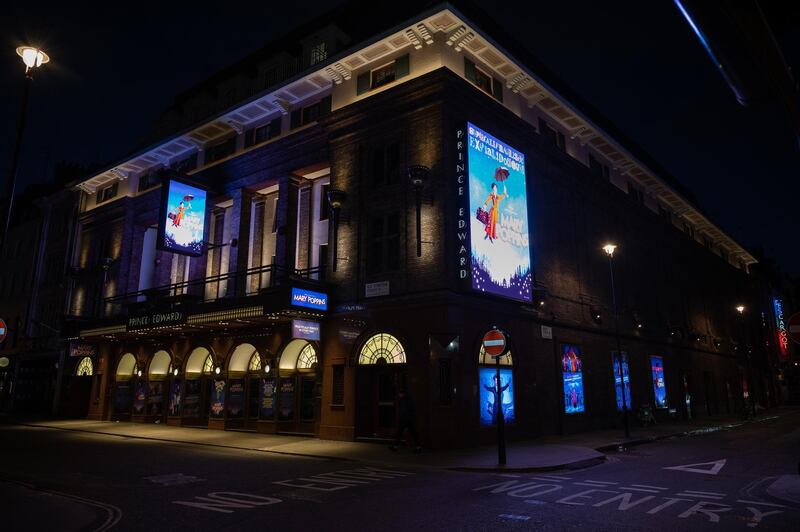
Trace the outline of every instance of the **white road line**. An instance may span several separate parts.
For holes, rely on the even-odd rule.
[[[727,496],[727,494],[718,492],[701,491],[695,490],[683,490],[687,493],[690,493],[706,495]]]
[[[596,488],[610,487],[604,484],[600,484],[587,482],[574,482],[575,485],[582,486],[586,486]]]
[[[630,491],[641,492],[657,494],[661,493],[661,492],[657,490],[645,489],[643,488],[629,487],[622,486],[622,487],[617,488],[624,491]]]
[[[514,474],[497,474],[497,476],[509,478],[518,478],[522,475]]]
[[[744,500],[737,500],[737,502],[748,504],[754,504],[772,507],[783,508],[788,508],[788,506],[779,504],[762,502],[758,501]]]
[[[547,482],[562,482],[562,480],[558,479],[543,477],[538,476],[536,477],[531,477],[531,479],[535,480],[539,480]]]
[[[678,497],[686,497],[705,500],[707,499],[714,500],[723,500],[725,496],[721,496],[705,495],[682,492],[677,494]]]
[[[545,479],[550,480],[572,480],[572,478],[570,477],[566,477],[551,475],[538,475],[537,478]]]
[[[584,482],[597,484],[602,485],[615,485],[619,483],[615,482],[599,481],[593,480],[585,480]]]
[[[630,485],[634,487],[635,487],[651,489],[660,490],[667,490],[670,488],[665,487],[661,487],[648,485],[632,484]]]
[[[529,516],[510,514],[499,514],[499,517],[509,519],[515,520],[526,521],[530,519],[530,517]]]

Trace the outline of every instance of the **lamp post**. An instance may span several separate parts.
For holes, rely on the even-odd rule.
[[[422,191],[429,178],[430,170],[428,167],[421,165],[408,166],[408,173],[409,181],[415,193],[416,217],[416,253],[419,258],[422,254],[421,227],[421,217]]]
[[[618,365],[618,372],[620,380],[622,403],[623,422],[626,439],[630,437],[628,414],[627,407],[628,403],[624,380],[623,359],[619,329],[619,319],[614,279],[613,264],[613,255],[617,247],[615,244],[609,243],[602,248],[608,257],[611,285],[612,299],[615,329],[615,335],[617,347]]]
[[[740,319],[740,328],[741,339],[740,346],[744,357],[746,368],[747,392],[748,396],[746,398],[749,404],[750,413],[755,416],[755,405],[753,395],[753,384],[751,364],[750,359],[750,355],[747,351],[746,330],[744,315],[746,308],[744,305],[740,304],[735,307]]]
[[[17,47],[16,52],[20,57],[25,65],[25,76],[23,96],[17,123],[16,137],[6,189],[7,201],[2,234],[0,238],[0,254],[5,248],[11,216],[19,156],[26,120],[27,108],[34,70],[49,61],[49,56],[38,48],[27,46]]]

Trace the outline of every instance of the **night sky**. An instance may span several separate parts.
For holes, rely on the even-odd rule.
[[[516,39],[692,191],[708,216],[741,243],[752,249],[761,246],[788,272],[800,274],[795,203],[800,193],[800,151],[783,109],[776,103],[746,109],[740,106],[672,2],[511,2],[496,0],[486,5],[490,15]],[[35,79],[17,191],[27,184],[50,180],[54,162],[64,160],[85,164],[112,162],[139,147],[151,124],[179,93],[340,2],[303,1],[303,9],[284,9],[287,4],[259,2],[244,10],[238,2],[191,3],[191,9],[166,2],[162,4],[134,3],[130,9],[110,1],[96,6],[62,2],[59,7],[5,7],[0,26],[2,41],[0,52],[0,169],[5,180],[10,162],[18,107],[22,92],[23,66],[13,50],[22,43],[39,44],[53,59]],[[800,21],[783,17],[776,29],[788,61],[800,72]]]

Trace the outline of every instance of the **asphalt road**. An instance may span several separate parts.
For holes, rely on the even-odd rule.
[[[645,445],[611,455],[606,463],[586,469],[532,474],[466,473],[418,468],[392,468],[348,461],[335,461],[0,424],[0,531],[73,530],[411,530],[796,530],[800,512],[800,500],[787,495],[800,484],[800,415],[794,414],[734,429]]]

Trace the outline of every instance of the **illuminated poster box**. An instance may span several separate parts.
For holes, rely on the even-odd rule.
[[[618,352],[612,352],[613,365],[612,363],[615,386],[617,411],[622,411],[622,386],[620,376],[620,358]],[[625,401],[627,410],[632,410],[632,403],[627,354],[626,352],[622,352],[622,370],[625,389]]]
[[[513,376],[511,368],[500,368],[500,401],[497,400],[498,392],[496,384],[497,369],[493,367],[479,367],[479,392],[480,420],[481,426],[492,426],[496,424],[497,407],[502,406],[505,424],[515,423]]]
[[[516,300],[528,302],[532,300],[532,276],[526,179],[524,154],[472,124],[467,123],[467,154],[471,260],[471,281],[472,289]]]
[[[312,321],[294,319],[292,322],[292,338],[298,339],[303,339],[311,341],[320,341],[320,323]]]
[[[157,241],[157,248],[161,250],[191,256],[200,256],[203,252],[207,192],[200,188],[175,179],[171,179],[163,184],[162,200]]]
[[[650,356],[651,367],[651,371],[653,383],[655,403],[657,408],[665,408],[668,406],[667,401],[664,373],[663,358],[659,356]]]
[[[563,380],[564,406],[566,414],[582,413],[585,411],[581,353],[580,348],[575,345],[564,344],[562,347],[562,368]]]

